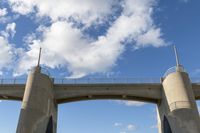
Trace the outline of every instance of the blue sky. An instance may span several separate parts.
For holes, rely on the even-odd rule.
[[[191,77],[199,77],[200,73],[200,64],[198,60],[200,57],[200,14],[200,1],[196,0],[119,0],[87,0],[83,1],[79,0],[60,1],[52,0],[51,2],[47,0],[0,0],[0,77],[4,78],[21,77],[26,78],[28,70],[37,64],[38,51],[39,47],[43,48],[41,64],[45,68],[50,72],[53,77],[65,78],[69,77],[73,78],[88,77],[146,77],[161,78],[165,71],[169,68],[175,65],[175,60],[172,45],[176,45],[178,49],[181,62],[184,66]],[[156,116],[155,105],[147,104],[127,104],[127,102],[115,102],[107,100],[105,101],[88,101],[65,104],[59,106],[59,118],[58,133],[63,133],[67,132],[76,133],[94,133],[104,133],[153,133],[157,132],[156,126]],[[20,109],[20,103],[11,101],[0,101],[0,116],[4,121],[0,121],[0,128],[2,132],[9,133],[15,132]]]

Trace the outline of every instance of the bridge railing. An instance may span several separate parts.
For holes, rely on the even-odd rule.
[[[177,71],[178,68],[178,71],[185,72],[186,72],[186,71],[183,66],[180,65],[177,69],[177,66],[174,66],[168,69],[163,76],[163,78],[167,77],[168,75]]]
[[[120,84],[124,84],[139,83],[137,84],[144,83],[152,83],[152,84],[156,83],[160,83],[160,79],[158,78],[88,78],[72,79],[65,78],[61,79],[54,79],[54,84],[118,84],[116,83]]]
[[[12,79],[0,79],[0,83],[1,85],[4,84],[25,84],[26,83],[26,79],[14,78]]]
[[[189,79],[192,81],[190,82],[200,84],[200,78],[194,77],[193,77]]]
[[[160,79],[158,78],[81,78],[77,79],[63,78],[56,78],[51,80],[54,82],[52,83],[57,84],[129,84],[133,83],[138,84],[144,83],[151,84],[161,83]],[[11,79],[0,79],[0,85],[9,84],[26,84],[26,78],[15,78]],[[191,78],[191,82],[194,83],[200,84],[200,78]]]
[[[114,84],[118,83],[121,84],[138,83],[138,84],[141,83],[160,83],[160,79],[158,78],[81,78],[77,79],[65,78],[56,78],[51,80],[55,83],[53,84]],[[1,85],[4,84],[24,84],[26,83],[26,79],[21,79],[15,78],[13,79],[0,79],[0,83]]]

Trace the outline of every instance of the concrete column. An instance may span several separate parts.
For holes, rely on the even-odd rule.
[[[162,99],[157,105],[157,119],[158,129],[158,133],[165,133],[164,130],[164,118],[167,117],[168,117],[167,113],[168,115],[170,111],[169,112],[169,107],[167,101],[166,102],[166,98],[163,92],[162,94]]]
[[[156,109],[157,115],[157,121],[158,133],[162,133],[162,125],[161,122],[162,124],[161,116],[160,116],[158,108]]]
[[[46,75],[41,73],[40,67],[35,67],[33,71],[31,71],[28,77],[27,81],[21,109],[19,121],[17,129],[17,133],[56,133],[57,117],[57,104],[54,99],[53,85],[51,79]]]
[[[161,126],[162,128],[162,133],[200,133],[200,120],[198,111],[197,107],[192,88],[188,74],[185,72],[181,71],[180,72],[178,68],[176,71],[169,74],[164,78],[162,83],[163,87],[163,97],[160,105],[158,105],[160,119],[162,122]]]

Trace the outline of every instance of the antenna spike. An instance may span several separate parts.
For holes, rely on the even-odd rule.
[[[180,65],[178,54],[175,44],[174,46],[174,50],[176,59],[176,64],[178,68]]]
[[[40,64],[41,56],[41,52],[42,48],[40,46],[39,55],[37,67],[38,66],[39,68]]]

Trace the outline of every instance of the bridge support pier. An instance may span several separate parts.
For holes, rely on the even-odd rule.
[[[20,114],[19,121],[16,133],[56,133],[57,117],[57,104],[54,99],[53,84],[51,79],[46,75],[41,73],[40,67],[38,66],[32,71],[30,73],[27,80],[25,91],[23,99],[22,106]]]
[[[176,72],[171,73],[165,77],[165,78],[162,83],[163,87],[162,101],[158,104],[158,111],[160,120],[159,129],[160,129],[159,133],[200,133],[200,119],[195,99],[190,81],[188,74],[185,72],[181,71],[181,68],[177,68]]]

